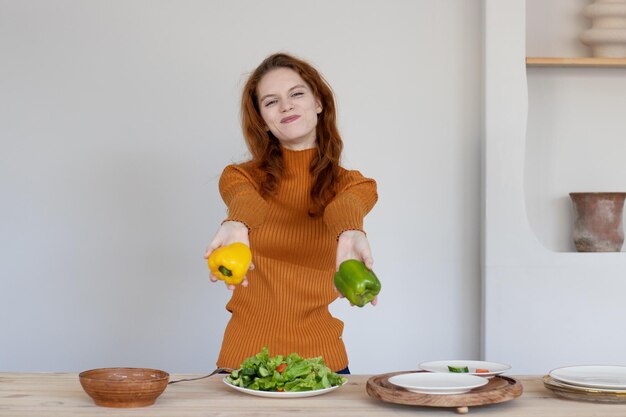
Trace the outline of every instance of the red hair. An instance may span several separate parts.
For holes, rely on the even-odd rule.
[[[339,163],[343,145],[336,123],[336,108],[332,89],[319,72],[307,62],[284,53],[277,53],[266,58],[249,77],[243,89],[241,108],[241,120],[243,133],[253,161],[266,174],[261,183],[261,195],[265,197],[275,193],[282,177],[283,165],[282,151],[278,140],[266,127],[260,113],[257,91],[258,84],[267,73],[278,68],[287,68],[296,72],[307,84],[322,106],[322,111],[318,116],[316,129],[317,155],[311,163],[310,171],[313,176],[313,183],[310,193],[313,203],[309,211],[309,216],[316,217],[322,214],[326,206],[336,194],[335,184],[339,174]]]

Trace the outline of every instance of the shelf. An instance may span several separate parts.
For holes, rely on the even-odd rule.
[[[526,63],[527,67],[615,67],[620,68],[618,67],[626,68],[626,58],[596,58],[588,57],[570,58],[536,57],[526,57]]]

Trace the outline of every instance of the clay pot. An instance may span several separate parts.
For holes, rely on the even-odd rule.
[[[570,193],[575,213],[575,220],[573,238],[577,251],[582,252],[620,252],[624,241],[623,219],[623,209],[626,192],[601,192],[579,193]]]

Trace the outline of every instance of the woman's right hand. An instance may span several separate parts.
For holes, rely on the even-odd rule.
[[[212,252],[220,247],[228,245],[237,242],[241,242],[250,247],[248,233],[248,229],[246,225],[240,222],[234,221],[226,221],[221,225],[207,249],[203,258],[208,259]],[[218,278],[211,274],[208,276],[212,282],[218,281]],[[244,278],[240,285],[246,287],[248,284],[247,277]],[[236,286],[227,284],[227,288],[230,290],[234,290]],[[250,270],[254,269],[254,266],[251,262],[249,269]]]

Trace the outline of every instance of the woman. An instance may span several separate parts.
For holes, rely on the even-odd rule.
[[[251,246],[253,264],[245,280],[237,287],[230,285],[233,295],[226,308],[233,314],[226,328],[217,367],[238,368],[242,361],[267,346],[272,355],[295,352],[304,357],[322,356],[331,370],[348,373],[348,357],[342,340],[343,322],[331,316],[327,306],[338,297],[332,278],[340,263],[347,259],[360,259],[371,269],[373,264],[370,247],[363,229],[363,219],[377,201],[376,181],[363,177],[358,171],[348,171],[338,165],[343,145],[336,124],[336,110],[332,91],[317,70],[307,63],[290,55],[279,53],[267,57],[250,76],[244,88],[241,107],[242,127],[252,159],[244,164],[226,166],[219,181],[220,193],[228,209],[228,215],[217,232],[205,254],[207,258],[213,250],[237,241]]]

